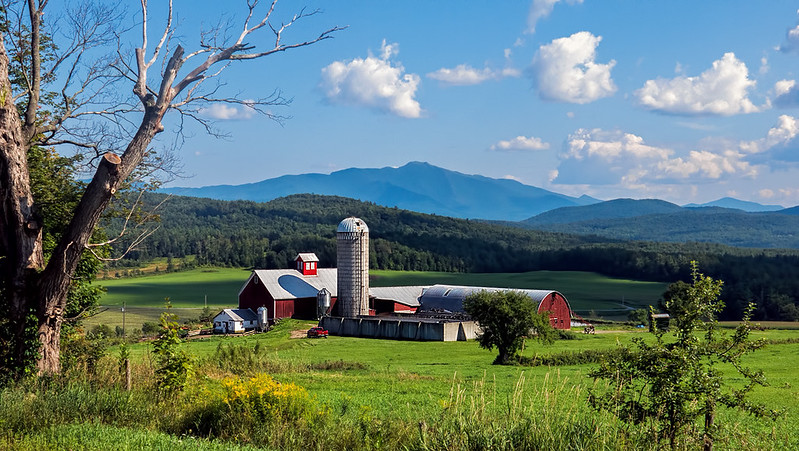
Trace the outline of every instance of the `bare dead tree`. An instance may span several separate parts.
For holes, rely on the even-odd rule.
[[[68,289],[82,252],[90,246],[91,235],[115,194],[144,162],[154,138],[165,129],[163,119],[170,110],[208,125],[199,113],[203,104],[219,101],[243,105],[268,115],[270,106],[287,103],[280,95],[246,101],[216,95],[216,88],[206,86],[209,81],[218,79],[228,65],[237,61],[261,59],[277,53],[312,45],[330,38],[345,27],[331,27],[309,39],[288,43],[284,38],[292,25],[319,12],[302,9],[284,22],[275,21],[276,0],[262,7],[258,0],[246,0],[246,17],[234,37],[226,41],[220,28],[204,33],[196,50],[187,53],[181,45],[173,45],[172,38],[175,32],[172,1],[164,5],[168,18],[155,44],[151,46],[147,0],[141,0],[141,43],[134,49],[132,58],[117,45],[117,57],[111,62],[92,58],[92,52],[115,43],[118,36],[111,29],[118,24],[119,13],[102,8],[102,2],[82,4],[70,24],[77,30],[61,51],[48,57],[48,65],[43,64],[43,14],[49,0],[27,0],[23,8],[13,8],[21,3],[7,0],[5,14],[9,29],[16,25],[20,40],[0,39],[0,255],[7,270],[3,280],[14,337],[24,337],[25,316],[32,312],[36,316],[39,350],[38,369],[40,373],[57,373],[60,369],[60,335]],[[90,151],[97,157],[96,170],[58,244],[46,264],[43,259],[41,227],[31,189],[26,157],[28,150],[34,146],[71,145]],[[271,33],[273,45],[262,49],[248,43],[254,35]],[[136,103],[117,98],[120,82],[131,86]],[[9,75],[20,75],[11,68],[18,55],[24,63],[20,81],[13,85]],[[57,107],[44,110],[42,100],[45,93],[55,93]],[[14,353],[21,361],[26,352],[24,339],[14,341]],[[46,92],[44,86],[55,80],[61,81],[61,88]],[[17,43],[8,54],[5,41]],[[52,76],[59,70],[62,77]]]

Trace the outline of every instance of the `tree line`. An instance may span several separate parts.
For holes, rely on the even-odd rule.
[[[359,216],[370,228],[370,266],[375,269],[464,272],[517,272],[541,270],[591,271],[610,276],[652,281],[671,282],[690,279],[690,262],[695,259],[709,276],[725,281],[723,296],[727,304],[721,318],[739,319],[749,301],[756,302],[755,320],[799,320],[799,250],[785,250],[740,248],[708,243],[672,243],[612,240],[605,238],[528,230],[481,222],[418,213],[340,197],[304,194],[285,197],[265,203],[246,201],[224,201],[175,196],[168,199],[160,213],[160,227],[119,265],[132,265],[159,257],[185,258],[192,255],[198,264],[261,268],[290,268],[298,252],[316,252],[322,267],[334,267],[336,263],[335,227],[346,216]],[[145,208],[160,203],[166,197],[160,193],[144,196]],[[119,217],[105,227],[111,236],[120,225]]]

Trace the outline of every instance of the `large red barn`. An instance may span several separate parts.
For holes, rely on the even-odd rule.
[[[489,287],[454,286],[448,285],[435,285],[425,290],[420,299],[421,305],[420,310],[429,311],[463,312],[463,300],[470,294],[481,291],[504,291],[508,290],[519,291],[530,297],[533,302],[537,303],[537,312],[541,313],[547,311],[549,312],[550,322],[554,328],[568,330],[571,326],[571,310],[567,298],[557,291],[547,290],[509,289]]]

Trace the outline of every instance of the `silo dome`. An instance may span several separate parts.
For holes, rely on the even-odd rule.
[[[369,229],[365,222],[359,218],[354,217],[350,217],[341,221],[337,229],[337,233],[342,233],[363,232],[368,233]]]
[[[364,221],[355,217],[350,217],[342,220],[337,229],[337,281],[338,299],[337,304],[340,315],[344,317],[355,317],[369,314],[369,229]]]

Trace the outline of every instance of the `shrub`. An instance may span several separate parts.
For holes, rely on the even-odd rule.
[[[159,388],[164,392],[175,392],[183,390],[193,370],[192,358],[180,346],[183,341],[180,336],[180,328],[176,321],[176,316],[165,311],[161,316],[161,335],[152,343],[158,366],[155,372]]]
[[[160,330],[160,327],[158,323],[152,322],[146,322],[142,324],[142,331],[143,335],[148,336],[152,336],[158,334]]]
[[[97,339],[110,338],[115,336],[114,332],[110,326],[104,324],[100,324],[93,327],[87,334],[87,338],[92,339]]]

